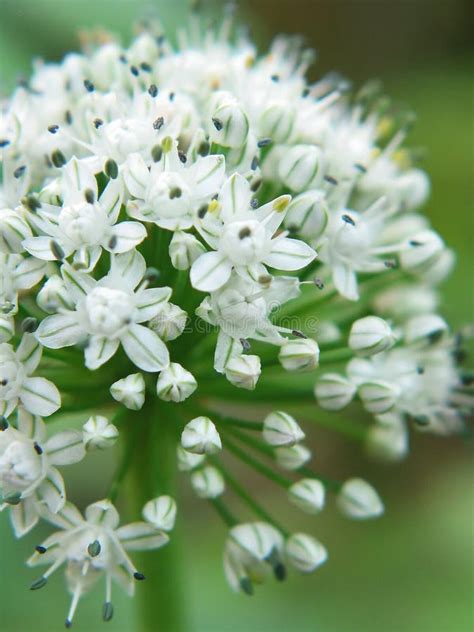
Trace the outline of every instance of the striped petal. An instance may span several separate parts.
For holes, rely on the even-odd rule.
[[[91,336],[91,337],[85,350],[85,362],[87,369],[94,370],[101,366],[106,362],[114,355],[118,348],[120,342],[117,338],[112,340],[101,336]]]
[[[48,460],[54,465],[67,465],[81,461],[85,457],[85,452],[82,435],[79,431],[73,430],[68,430],[57,433],[47,440],[43,447],[48,456]]]
[[[169,541],[169,537],[162,531],[158,530],[150,524],[145,522],[137,522],[121,527],[115,533],[126,550],[149,550],[159,548],[164,545]]]
[[[45,378],[37,377],[30,377],[25,380],[19,393],[19,397],[26,410],[32,414],[44,417],[51,415],[58,410],[61,404],[60,393],[54,384]]]
[[[169,353],[167,347],[153,331],[139,324],[135,324],[130,327],[128,331],[121,339],[122,344],[126,353],[132,362],[138,367],[147,372],[157,372],[169,367]]]
[[[57,349],[74,345],[84,338],[85,334],[82,328],[78,325],[76,312],[65,312],[61,314],[56,314],[46,317],[40,324],[36,332],[36,337],[43,346],[50,348]]]

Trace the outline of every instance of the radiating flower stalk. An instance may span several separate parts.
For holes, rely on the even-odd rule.
[[[63,571],[72,600],[65,624],[70,627],[80,599],[93,587],[104,592],[103,621],[113,618],[113,583],[143,592],[144,627],[150,630],[159,621],[176,631],[179,627],[172,554],[135,559],[135,553],[166,546],[176,518],[175,471],[185,472],[196,495],[212,505],[229,530],[224,547],[224,573],[232,589],[249,594],[267,577],[284,580],[290,567],[305,574],[316,570],[329,555],[314,534],[294,533],[286,520],[275,517],[240,479],[241,471],[269,480],[287,496],[289,507],[315,516],[331,501],[348,518],[369,519],[383,514],[383,502],[373,486],[356,475],[342,482],[322,475],[305,440],[304,419],[364,443],[372,456],[393,462],[408,453],[410,429],[444,435],[461,432],[472,402],[470,377],[458,365],[467,331],[453,334],[438,311],[438,285],[449,273],[455,257],[419,210],[429,197],[429,178],[416,164],[416,152],[403,146],[411,121],[371,83],[356,91],[335,73],[310,84],[304,76],[313,56],[295,38],[277,38],[267,54],[261,57],[244,33],[227,19],[213,32],[196,15],[173,47],[155,22],[145,25],[127,49],[111,38],[91,37],[83,54],[69,53],[60,64],[36,63],[32,77],[4,101],[0,126],[3,180],[0,196],[0,411],[2,415],[0,441],[1,509],[9,511],[15,536],[23,537],[42,519],[51,525],[51,535],[35,548],[28,565],[42,567],[30,587],[43,588],[52,574]],[[88,452],[106,450],[118,441],[121,451],[107,495],[80,512],[67,496],[62,471],[69,464],[88,459]],[[133,515],[132,523],[121,525],[115,502]],[[238,496],[249,511],[240,516],[233,504]],[[71,430],[57,430],[58,423],[70,420]]]

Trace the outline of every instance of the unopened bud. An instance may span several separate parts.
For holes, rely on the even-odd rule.
[[[171,531],[174,526],[176,517],[177,509],[176,503],[173,498],[167,495],[163,495],[149,501],[144,506],[142,514],[145,520],[151,524],[156,528],[165,531]]]
[[[317,190],[311,190],[303,193],[294,197],[289,205],[285,220],[285,225],[289,230],[297,233],[306,239],[317,239],[323,234],[326,228],[328,220],[328,210],[325,198],[325,193]]]
[[[388,425],[377,424],[371,426],[366,436],[365,445],[369,456],[379,461],[386,462],[396,462],[402,460],[408,453],[408,432],[403,423]]]
[[[220,436],[213,422],[208,417],[200,416],[190,421],[185,427],[181,436],[181,444],[184,449],[196,454],[212,454],[218,452],[222,447]]]
[[[204,245],[195,237],[192,235],[183,231],[178,231],[174,233],[169,246],[169,253],[172,264],[177,270],[185,270],[189,269],[199,256],[206,252]]]
[[[365,408],[370,412],[377,415],[385,413],[393,407],[399,395],[399,389],[397,385],[381,380],[373,380],[362,383],[358,388],[358,393],[362,401]]]
[[[131,410],[138,410],[142,408],[145,400],[145,382],[142,373],[135,373],[117,381],[111,385],[110,390],[111,395],[115,400],[120,402],[127,408]]]
[[[344,376],[334,373],[327,373],[320,378],[316,384],[315,389],[315,394],[319,404],[324,409],[333,411],[340,410],[350,403],[356,391],[355,385]]]
[[[320,349],[316,341],[308,338],[306,339],[301,339],[289,340],[281,346],[278,357],[281,364],[286,371],[309,371],[318,366]]]
[[[215,94],[215,108],[213,111],[209,128],[209,134],[212,141],[225,147],[242,147],[246,142],[249,131],[249,122],[246,114],[235,98],[229,93],[220,92]]]
[[[362,479],[355,478],[349,480],[344,483],[337,497],[337,503],[340,510],[345,516],[356,519],[368,519],[377,517],[383,514],[384,510],[383,504],[376,490],[368,483]]]
[[[227,379],[235,386],[249,390],[254,390],[261,373],[261,364],[260,357],[255,355],[247,355],[243,354],[239,356],[231,358],[225,366],[225,374]]]
[[[103,450],[112,446],[117,440],[119,434],[116,426],[109,422],[105,416],[95,415],[89,418],[87,422],[83,426],[83,440],[84,446],[88,451],[95,450]]]
[[[326,561],[328,556],[326,548],[317,540],[311,536],[303,533],[295,533],[290,536],[286,542],[285,547],[285,552],[287,560],[294,568],[303,573],[308,573],[312,572]]]
[[[325,489],[323,484],[319,480],[306,478],[296,482],[288,490],[288,494],[289,500],[301,510],[309,514],[317,514],[323,509],[325,501]]]
[[[263,437],[266,443],[275,446],[290,446],[302,441],[306,436],[294,418],[286,413],[280,411],[276,411],[269,414],[264,420],[263,433]]]
[[[351,327],[349,338],[349,346],[358,356],[365,357],[371,356],[386,350],[393,346],[395,342],[395,337],[391,328],[385,320],[375,316],[368,316],[363,318],[356,320]]]
[[[295,120],[295,109],[288,105],[287,101],[270,104],[270,105],[264,109],[260,117],[259,126],[260,136],[272,138],[275,143],[283,143],[291,134]]]
[[[24,251],[22,241],[32,236],[31,231],[28,225],[16,211],[6,208],[0,209],[0,252],[7,254],[16,253],[20,253]]]
[[[197,388],[197,383],[193,375],[178,363],[170,363],[169,367],[160,372],[157,382],[157,393],[160,398],[165,401],[181,402],[188,398]]]
[[[194,472],[191,476],[191,484],[198,497],[203,498],[215,498],[221,495],[225,489],[225,484],[224,479],[219,470],[211,466],[207,466]]]
[[[289,187],[292,191],[299,192],[309,189],[315,186],[321,173],[322,159],[321,151],[317,147],[309,145],[296,145],[286,151],[280,161],[279,170],[279,175],[285,185]]]
[[[187,320],[187,313],[178,306],[174,304],[166,302],[160,311],[158,315],[153,318],[149,323],[149,327],[158,334],[161,339],[165,341],[170,341],[176,339],[181,335],[185,328]]]
[[[275,449],[275,458],[278,465],[284,469],[292,471],[298,469],[307,463],[311,458],[311,451],[305,446],[301,444],[297,444],[292,446],[282,446]]]
[[[59,307],[63,307],[67,309],[73,309],[74,305],[70,297],[63,279],[57,275],[53,275],[48,279],[39,292],[36,298],[38,306],[44,311],[48,313],[53,313],[57,312]]]
[[[413,235],[410,239],[407,245],[400,253],[400,262],[402,268],[417,275],[423,276],[426,273],[428,273],[430,268],[435,265],[445,250],[445,244],[439,235],[435,232],[431,230],[423,230]]]

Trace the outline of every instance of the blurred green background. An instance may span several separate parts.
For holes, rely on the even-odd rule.
[[[375,482],[386,502],[387,513],[379,522],[360,524],[343,521],[330,506],[319,518],[307,519],[294,512],[275,490],[259,480],[259,496],[274,513],[286,517],[291,526],[315,533],[329,548],[330,561],[311,577],[293,576],[285,585],[265,584],[253,598],[231,594],[222,576],[221,555],[225,531],[212,510],[190,497],[187,481],[182,480],[182,508],[175,537],[181,537],[181,580],[186,599],[187,632],[467,632],[473,630],[473,479],[472,444],[462,439],[443,440],[424,436],[414,437],[411,455],[403,464],[388,466],[368,462],[359,446],[317,427],[312,435],[316,466],[340,478],[357,474]],[[433,194],[427,210],[433,223],[458,254],[458,267],[443,289],[443,310],[455,328],[472,320],[473,177],[472,3],[455,0],[326,0],[242,0],[240,13],[263,48],[277,32],[304,33],[308,44],[317,49],[320,57],[313,76],[335,68],[358,82],[376,76],[382,78],[388,94],[417,111],[419,119],[409,142],[427,149],[425,167],[433,178]],[[19,76],[28,74],[32,56],[55,60],[78,45],[77,30],[100,25],[121,35],[126,42],[136,18],[149,7],[156,7],[170,33],[186,20],[187,3],[182,0],[157,0],[151,3],[133,0],[0,0],[0,79],[2,93],[7,94]],[[28,587],[36,572],[24,568],[23,561],[41,539],[41,531],[15,543],[4,515],[0,518],[1,550],[1,577],[0,629],[5,632],[34,632],[61,629],[69,599],[59,575],[40,593],[29,593]],[[134,602],[115,595],[116,618],[106,625],[100,621],[101,590],[85,597],[73,626],[79,631],[134,631]],[[91,458],[89,469],[74,466],[68,470],[72,497],[80,504],[95,500],[108,483],[108,467],[101,457]]]

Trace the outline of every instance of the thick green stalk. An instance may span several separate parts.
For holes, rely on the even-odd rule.
[[[129,424],[141,424],[138,441],[131,463],[132,485],[130,492],[134,507],[134,520],[139,519],[144,504],[149,500],[160,495],[169,495],[176,498],[176,447],[179,425],[175,418],[174,409],[176,405],[167,405],[156,399],[149,398],[149,401],[139,414],[132,415]],[[170,542],[159,550],[146,552],[137,556],[137,566],[147,579],[136,586],[136,599],[139,622],[138,629],[144,632],[181,632],[185,629],[184,618],[184,601],[182,593],[184,584],[181,574],[178,527],[170,533]]]

